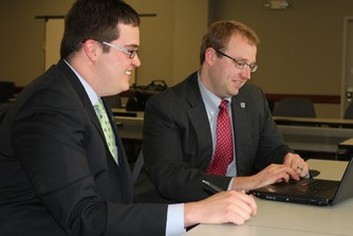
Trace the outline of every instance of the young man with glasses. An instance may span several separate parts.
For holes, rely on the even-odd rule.
[[[182,204],[132,204],[133,194],[132,177],[121,141],[116,131],[115,123],[110,110],[103,97],[117,94],[128,89],[132,71],[141,64],[137,51],[139,47],[139,17],[135,10],[120,0],[77,0],[67,15],[65,21],[65,29],[61,45],[61,60],[24,89],[6,114],[0,128],[0,235],[85,235],[180,235],[184,233],[184,228],[200,223],[231,223],[242,224],[256,213],[256,203],[252,197],[236,191],[224,192],[202,201]]]
[[[257,70],[256,56],[259,43],[258,37],[253,30],[241,23],[233,21],[219,21],[211,25],[201,44],[200,56],[201,68],[183,81],[160,95],[150,98],[145,109],[144,120],[144,138],[143,149],[144,165],[135,187],[136,191],[136,202],[178,202],[198,200],[205,198],[216,189],[227,190],[231,189],[248,191],[255,188],[281,181],[287,181],[291,178],[298,179],[308,174],[308,166],[300,156],[294,153],[283,141],[272,119],[265,96],[261,89],[246,82],[251,79],[251,74]],[[220,113],[226,114],[226,119],[217,118]],[[217,106],[224,104],[225,113]],[[209,187],[210,183],[218,187]]]

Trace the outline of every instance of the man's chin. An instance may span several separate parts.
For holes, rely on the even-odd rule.
[[[237,90],[233,90],[230,95],[233,96],[235,96],[239,94],[239,89],[235,89]]]
[[[120,87],[120,92],[118,93],[126,91],[130,89],[130,87],[129,83],[125,84],[124,85]]]

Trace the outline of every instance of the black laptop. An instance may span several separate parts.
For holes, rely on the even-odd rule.
[[[353,159],[351,159],[346,169],[341,181],[327,180],[305,178],[298,181],[291,181],[288,183],[278,183],[253,190],[249,192],[259,198],[276,201],[290,202],[297,203],[315,205],[321,206],[334,205],[347,199],[353,197]]]

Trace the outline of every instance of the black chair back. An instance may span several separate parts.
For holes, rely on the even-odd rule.
[[[315,118],[316,114],[314,105],[312,101],[306,98],[288,97],[280,100],[274,107],[273,115],[276,116],[300,117],[306,117]]]
[[[0,81],[0,102],[6,102],[11,98],[12,98],[15,93],[15,84],[14,82],[6,81]]]

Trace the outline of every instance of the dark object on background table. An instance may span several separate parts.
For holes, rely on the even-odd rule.
[[[126,110],[129,111],[144,111],[147,100],[152,96],[157,94],[167,89],[167,85],[165,81],[161,80],[153,80],[151,83],[146,86],[133,86],[133,90],[132,93],[129,98],[126,105]]]

